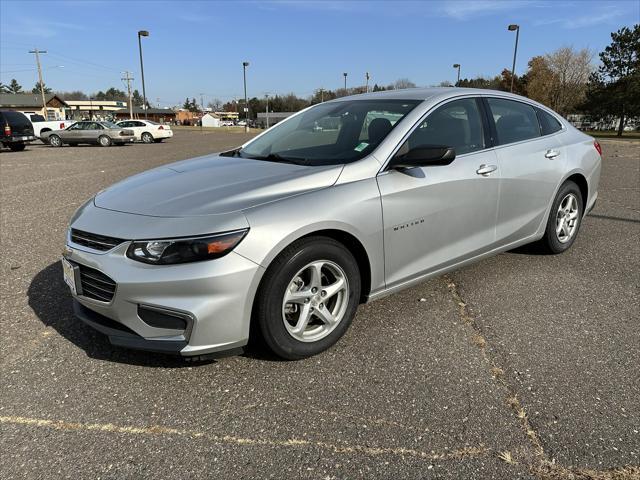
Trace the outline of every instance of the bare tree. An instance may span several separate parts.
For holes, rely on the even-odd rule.
[[[402,78],[397,80],[394,83],[388,87],[390,87],[390,89],[400,89],[415,88],[416,84],[411,81],[407,78]]]
[[[544,56],[544,60],[552,74],[548,88],[550,96],[551,107],[562,115],[566,115],[573,112],[578,105],[584,101],[590,74],[595,70],[592,63],[593,53],[587,49],[577,51],[570,47],[564,47]]]
[[[221,111],[223,106],[223,104],[221,100],[217,98],[214,98],[214,99],[208,102],[207,107],[211,108],[214,111]]]

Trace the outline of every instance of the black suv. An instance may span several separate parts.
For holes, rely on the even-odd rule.
[[[25,149],[26,143],[36,140],[34,133],[33,127],[29,119],[22,113],[14,111],[0,111],[0,143],[14,151],[21,151]]]

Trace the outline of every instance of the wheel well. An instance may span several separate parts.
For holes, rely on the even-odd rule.
[[[41,133],[51,131],[53,131],[49,128],[44,128],[39,132]]]
[[[574,174],[568,177],[566,181],[572,181],[577,184],[580,190],[582,198],[583,208],[583,212],[586,212],[588,197],[588,184],[586,179],[583,175],[579,174]]]
[[[364,303],[370,292],[371,286],[371,268],[369,259],[366,250],[360,241],[354,236],[342,230],[329,229],[316,231],[310,233],[301,238],[313,236],[323,236],[334,239],[342,244],[349,250],[356,260],[361,276],[361,294],[360,303]]]

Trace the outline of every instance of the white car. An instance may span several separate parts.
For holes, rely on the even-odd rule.
[[[148,120],[125,120],[117,122],[117,125],[121,127],[133,131],[137,141],[141,141],[144,143],[162,142],[164,139],[173,137],[173,132],[169,125],[164,125]]]

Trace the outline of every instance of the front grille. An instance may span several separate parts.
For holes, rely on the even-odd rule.
[[[96,300],[106,302],[110,302],[114,297],[116,289],[116,284],[110,277],[95,269],[82,265],[78,265],[80,273],[80,280],[82,291],[82,296]]]
[[[121,239],[95,234],[75,229],[71,229],[71,241],[76,244],[85,246],[100,251],[107,251],[126,241]]]

